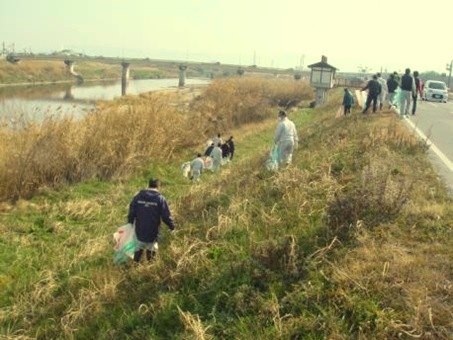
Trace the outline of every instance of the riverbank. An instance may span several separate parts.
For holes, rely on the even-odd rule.
[[[0,83],[0,88],[11,87],[32,86],[48,85],[61,84],[77,84],[77,82],[74,78],[70,80],[65,80],[45,81],[35,82],[29,83],[31,82],[15,83]],[[84,82],[101,82],[116,81],[122,79],[120,78],[109,78],[107,79],[84,79]]]
[[[233,161],[217,173],[203,172],[200,184],[194,185],[180,174],[180,165],[191,158],[199,145],[176,150],[171,157],[151,157],[143,169],[134,175],[110,180],[94,179],[54,190],[46,188],[31,200],[20,200],[14,204],[2,204],[0,219],[0,269],[0,327],[1,333],[11,337],[55,338],[121,338],[125,337],[170,339],[187,337],[250,339],[354,338],[373,339],[400,338],[449,339],[453,331],[451,321],[453,292],[451,288],[453,205],[426,158],[426,150],[390,110],[367,117],[355,111],[348,117],[334,118],[342,95],[339,88],[324,107],[313,109],[295,109],[288,114],[298,128],[301,143],[293,158],[293,165],[273,173],[264,168],[275,129],[275,111],[263,121],[223,130],[235,136],[236,154]],[[176,234],[170,235],[163,227],[158,256],[151,262],[135,267],[113,265],[113,232],[126,221],[128,203],[138,189],[144,188],[150,176],[163,179],[162,192],[168,200],[176,222]],[[134,134],[123,119],[113,120],[130,136]],[[145,140],[158,127],[155,123],[151,129],[137,132]],[[235,96],[246,104],[247,92],[243,90]],[[191,128],[195,130],[199,122],[192,117]],[[172,125],[173,137],[177,137],[176,120]]]
[[[11,64],[4,60],[0,62],[0,84],[6,85],[11,84],[33,84],[52,83],[64,81],[76,81],[73,75],[70,74],[64,62],[65,58],[27,58],[22,60],[17,64]],[[119,61],[117,65],[101,59],[87,59],[77,61],[74,65],[74,71],[79,74],[85,79],[92,81],[98,80],[117,79],[121,79],[122,68]],[[155,79],[171,77],[177,77],[177,73],[164,71],[150,65],[144,65],[140,64],[130,68],[130,79]]]
[[[187,61],[155,60],[147,58],[143,59],[127,59],[100,57],[53,56],[22,56],[19,64],[12,64],[0,59],[0,84],[25,83],[50,82],[75,79],[69,73],[64,63],[67,58],[75,62],[74,70],[87,79],[120,79],[122,70],[121,62],[126,62],[130,64],[130,79],[149,79],[178,78],[180,65],[184,63],[187,67],[186,74],[187,78],[206,78],[211,79],[237,76],[239,71],[245,76],[264,78],[277,78],[293,79],[294,69],[282,69],[259,67],[255,65],[246,66],[223,64],[218,62],[208,63]]]
[[[0,129],[2,155],[4,159],[0,163],[0,180],[0,199],[16,199],[20,197],[28,197],[45,185],[57,186],[67,182],[73,183],[93,177],[107,179],[135,171],[142,166],[141,162],[150,158],[171,157],[175,149],[191,147],[201,137],[212,131],[227,130],[240,125],[264,119],[269,113],[271,107],[289,98],[294,103],[312,98],[312,90],[307,83],[281,80],[270,81],[261,79],[236,78],[214,81],[199,97],[194,89],[175,89],[165,92],[123,96],[112,100],[106,99],[97,101],[96,110],[91,114],[84,114],[77,116],[60,114],[62,103],[61,96],[69,97],[69,106],[86,101],[70,88],[54,101],[55,112],[44,113],[40,120],[27,121],[21,112],[13,111],[7,117],[4,129]],[[186,100],[187,105],[178,105],[182,100]],[[141,137],[153,133],[151,139]],[[119,95],[119,88],[115,86],[115,91]]]

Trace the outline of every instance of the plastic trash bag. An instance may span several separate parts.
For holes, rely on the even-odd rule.
[[[190,171],[191,165],[190,167],[190,162],[186,162],[182,164],[181,169],[182,176],[187,178],[189,177]]]
[[[266,163],[265,165],[267,170],[272,171],[277,171],[278,169],[278,164],[280,156],[280,148],[276,145],[274,145],[270,152],[269,157],[266,161]]]
[[[357,103],[362,109],[364,108],[364,104],[365,104],[363,100],[362,93],[360,90],[356,90],[355,93],[357,101]]]
[[[364,109],[366,105],[367,97],[368,96],[367,92],[363,91],[361,92],[361,96],[362,108]]]
[[[395,113],[400,114],[400,110],[399,109],[401,102],[401,90],[399,87],[395,90],[395,94],[391,103],[392,107],[392,109]]]
[[[212,170],[213,162],[212,158],[208,156],[206,158],[205,156],[203,160],[204,162],[204,168],[208,170]]]
[[[118,264],[126,262],[130,259],[133,259],[137,241],[133,224],[127,224],[118,228],[118,230],[113,235],[115,242],[114,251],[115,249],[114,258],[114,264]]]

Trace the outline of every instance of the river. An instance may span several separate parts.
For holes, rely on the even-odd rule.
[[[87,112],[95,108],[96,101],[101,100],[111,100],[121,96],[121,79],[116,81],[86,82],[81,84],[71,83],[64,83],[44,85],[31,85],[0,87],[0,117],[20,117],[27,120],[41,120],[49,115],[63,117],[61,116],[70,115],[74,117],[81,117]],[[156,90],[170,88],[177,88],[179,79],[145,79],[143,80],[129,80],[127,88],[127,95],[135,95]],[[206,85],[211,82],[206,79],[186,79],[185,86],[196,85]]]

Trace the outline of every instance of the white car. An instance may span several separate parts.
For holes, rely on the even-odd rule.
[[[444,82],[440,81],[429,80],[425,82],[423,89],[422,96],[422,100],[432,101],[445,102],[445,104],[448,100],[448,90],[449,90]]]

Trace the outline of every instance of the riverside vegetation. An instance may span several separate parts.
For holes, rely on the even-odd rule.
[[[63,62],[64,58],[56,59],[49,58],[49,59],[44,58],[42,59],[24,59],[18,64],[14,65],[0,59],[0,84],[62,82],[73,82],[74,78],[68,71]],[[91,60],[84,60],[76,62],[75,70],[83,76],[85,80],[93,80],[120,79],[122,70],[120,61],[116,60],[116,64],[100,59],[93,59]],[[131,79],[163,78],[175,75],[162,70],[142,63],[131,68],[130,75]]]
[[[426,157],[426,145],[411,134],[391,112],[364,117],[358,114],[338,119],[334,117],[341,99],[341,91],[334,91],[325,107],[314,109],[296,107],[289,113],[298,128],[301,142],[291,166],[274,173],[266,171],[263,165],[269,151],[276,123],[276,107],[312,99],[312,90],[303,82],[248,79],[218,80],[183,106],[174,94],[151,94],[100,104],[99,109],[81,121],[52,119],[18,126],[6,121],[1,127],[0,179],[2,204],[0,208],[0,333],[7,338],[138,339],[386,339],[398,338],[449,339],[453,332],[452,204],[447,192]],[[160,255],[151,263],[137,267],[113,266],[112,233],[124,223],[130,198],[152,175],[164,180],[163,192],[169,201],[178,229],[172,237],[164,229]],[[221,130],[235,135],[237,150],[235,160],[218,174],[203,174],[201,185],[193,185],[180,175],[180,165],[202,149],[204,140]]]
[[[180,62],[168,60],[136,59],[127,59],[86,56],[82,58],[62,55],[54,56],[36,55],[38,56],[26,56],[16,65],[0,59],[0,85],[36,83],[69,82],[74,82],[74,77],[68,71],[64,63],[64,59],[70,59],[75,62],[75,71],[82,75],[85,81],[94,80],[121,79],[122,70],[121,61],[130,62],[130,79],[145,79],[178,78]],[[248,76],[254,76],[275,78],[276,76],[293,79],[294,69],[277,69],[261,68],[254,65],[243,68],[237,65],[223,64],[216,62],[207,63],[195,62],[190,62],[185,74],[189,78],[220,78],[236,76],[240,67]]]

